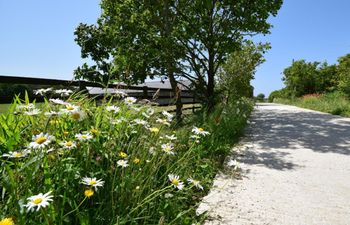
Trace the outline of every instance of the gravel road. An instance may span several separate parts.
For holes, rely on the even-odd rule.
[[[350,119],[291,106],[264,103],[257,105],[248,126],[246,136],[239,145],[232,150],[232,155],[226,160],[225,169],[216,176],[213,188],[203,200],[197,211],[198,215],[207,212],[208,218],[204,225],[228,224],[247,225],[350,225]],[[233,168],[238,165],[231,161],[233,157],[238,157],[240,176],[237,180],[237,174]]]

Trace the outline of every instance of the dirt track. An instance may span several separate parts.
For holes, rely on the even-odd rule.
[[[233,166],[226,165],[226,170],[218,174],[215,180],[213,189],[204,199],[197,211],[198,215],[206,211],[209,217],[204,225],[229,224],[243,225],[247,224],[282,225],[350,225],[350,119],[290,106],[271,104],[258,104],[255,110],[247,130],[247,137],[242,141],[241,145],[233,149],[233,155],[240,155],[238,160],[241,168],[241,179],[233,179]]]

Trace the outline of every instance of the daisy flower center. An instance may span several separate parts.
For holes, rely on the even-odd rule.
[[[37,199],[33,199],[32,202],[37,205],[41,203],[43,200],[42,198],[35,198]]]
[[[180,185],[179,184],[179,180],[175,178],[171,180],[171,183],[176,186]]]
[[[88,182],[90,183],[88,184],[92,185],[96,185],[97,184],[96,180],[92,180]]]
[[[15,158],[16,157],[20,157],[23,156],[23,153],[18,152],[14,153]]]
[[[72,116],[72,118],[76,120],[80,119],[80,114],[78,113],[73,113]]]
[[[74,107],[70,106],[67,106],[67,110],[71,111],[74,110]]]
[[[37,138],[35,142],[38,144],[40,144],[44,143],[47,139],[44,137],[41,137]]]
[[[70,147],[74,144],[70,141],[68,141],[66,144],[66,146]]]
[[[198,128],[199,133],[200,132],[203,132],[205,130],[202,128]]]
[[[87,135],[82,135],[81,138],[86,139],[87,139]]]

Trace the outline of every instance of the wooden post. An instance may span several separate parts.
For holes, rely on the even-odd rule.
[[[148,99],[148,87],[147,86],[143,86],[143,97],[144,99]]]

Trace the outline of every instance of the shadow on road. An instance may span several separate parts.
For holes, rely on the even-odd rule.
[[[257,149],[249,149],[246,154],[242,162],[249,164],[258,164],[272,169],[283,170],[289,170],[294,169],[298,166],[287,159],[289,154],[282,149],[291,149],[296,151],[301,148],[309,149],[316,152],[325,153],[335,153],[339,154],[350,155],[350,119],[337,116],[309,111],[300,110],[294,107],[283,107],[273,104],[259,104],[256,109],[252,117],[248,132],[253,143],[260,149],[264,149],[264,151],[257,151]]]

